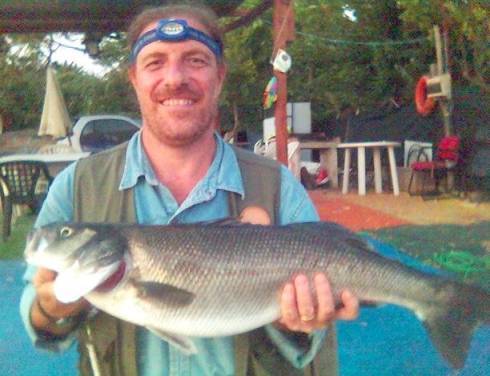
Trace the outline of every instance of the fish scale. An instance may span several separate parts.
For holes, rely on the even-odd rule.
[[[160,226],[92,224],[60,224],[43,227],[29,235],[25,253],[27,262],[56,270],[64,281],[73,281],[73,285],[60,286],[58,299],[62,300],[64,290],[81,291],[87,300],[100,309],[116,317],[148,328],[184,351],[191,352],[193,342],[186,337],[207,337],[233,335],[251,330],[277,320],[280,314],[279,297],[284,284],[301,272],[312,278],[316,272],[324,272],[329,277],[337,303],[342,289],[350,289],[361,301],[396,304],[412,310],[423,322],[436,347],[447,361],[455,368],[461,368],[464,363],[473,331],[482,323],[487,324],[490,320],[490,294],[482,289],[461,284],[444,277],[427,274],[381,256],[370,248],[363,239],[343,227],[327,222],[293,224],[285,226],[262,226],[225,222]],[[89,291],[83,288],[83,281],[104,281],[102,270],[118,269],[127,262],[125,275],[112,290],[98,289],[97,284]],[[101,271],[94,270],[93,265],[99,265]]]

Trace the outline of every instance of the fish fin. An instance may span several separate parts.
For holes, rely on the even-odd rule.
[[[355,233],[345,227],[333,222],[323,221],[318,221],[316,222],[307,222],[291,223],[284,226],[287,227],[291,230],[310,234],[313,236],[318,236],[322,237],[327,236],[331,238],[337,238],[341,239],[352,238],[356,238],[357,236]]]
[[[352,247],[365,252],[373,252],[378,253],[371,245],[362,239],[357,237],[350,237],[345,239],[346,244],[347,243]]]
[[[463,368],[468,352],[473,332],[481,323],[486,323],[490,322],[490,294],[478,288],[457,283],[451,283],[450,286],[455,288],[451,298],[447,304],[439,304],[424,317],[424,324],[435,346],[452,367],[458,369]]]
[[[384,303],[370,300],[361,300],[360,303],[361,306],[365,308],[378,308],[387,304]]]
[[[153,300],[159,304],[163,304],[167,306],[172,306],[180,307],[190,305],[195,298],[195,294],[186,290],[167,284],[153,282],[137,281],[133,280],[132,283],[136,287],[138,296],[142,299]]]
[[[348,235],[351,236],[355,233],[345,227],[333,222],[323,221],[316,221],[314,222],[306,222],[292,223],[284,225],[292,230],[297,230],[302,232],[306,232],[317,235],[325,236],[326,232],[331,237],[334,233],[336,237],[340,237],[344,238]]]
[[[378,301],[368,300],[364,300],[360,299],[359,303],[362,308],[378,308],[387,304]],[[339,310],[345,307],[343,303],[340,301],[340,297],[339,300],[335,300],[335,310]]]
[[[119,267],[120,262],[118,262],[99,268],[95,271],[90,273],[82,270],[77,263],[58,274],[54,283],[54,290],[56,298],[61,302],[66,303],[70,303],[76,301],[96,288],[110,277]]]
[[[152,327],[147,326],[146,328],[151,332],[162,339],[170,344],[175,347],[182,352],[187,355],[197,354],[197,349],[194,343],[191,338],[171,333]]]

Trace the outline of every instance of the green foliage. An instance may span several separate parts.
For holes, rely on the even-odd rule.
[[[45,92],[46,74],[46,67],[55,48],[50,35],[15,35],[2,39],[2,48],[0,48],[0,80],[1,84],[0,107],[0,113],[8,129],[15,130],[38,127],[41,117]],[[51,64],[55,69],[68,110],[73,120],[82,115],[100,113],[117,113],[138,116],[138,111],[131,86],[128,81],[125,69],[120,67],[125,55],[116,49],[124,45],[124,40],[110,40],[103,43],[102,64],[114,68],[107,74],[101,78],[89,74],[74,64]]]
[[[312,103],[313,125],[320,129],[327,119],[340,116],[346,109],[367,111],[384,106],[392,100],[408,103],[413,102],[413,89],[418,78],[429,71],[429,66],[436,61],[432,34],[434,25],[438,24],[448,30],[450,70],[455,81],[463,86],[476,85],[484,92],[489,92],[490,62],[489,35],[489,9],[484,1],[436,0],[296,0],[294,9],[297,33],[296,38],[287,48],[294,64],[288,75],[289,101],[308,101]],[[263,117],[262,104],[262,92],[273,73],[270,63],[272,51],[272,13],[270,9],[249,25],[227,33],[225,41],[228,76],[221,102],[222,128],[231,128],[234,121],[233,107],[237,108],[241,128],[260,129]],[[15,129],[37,126],[41,116],[45,77],[45,66],[56,46],[50,35],[8,35],[0,39],[0,116]],[[104,112],[138,114],[138,108],[126,75],[125,66],[128,53],[124,33],[103,38],[99,62],[110,70],[103,78],[95,77],[72,65],[55,66],[71,117]],[[243,5],[250,8],[259,4],[261,0],[246,0]],[[230,19],[224,19],[223,24],[229,23]]]
[[[424,30],[429,34],[432,28],[436,24],[448,32],[449,56],[449,67],[453,77],[461,77],[468,83],[479,86],[486,92],[490,92],[490,47],[490,8],[487,0],[474,0],[470,1],[458,0],[437,1],[421,0],[398,0],[399,5],[403,11],[401,18],[404,23],[414,30]]]
[[[405,68],[415,49],[409,46],[400,51],[400,47],[396,45],[373,44],[372,41],[396,41],[407,37],[403,32],[399,19],[400,11],[394,0],[374,1],[349,1],[348,8],[352,13],[351,17],[346,14],[346,1],[330,1],[326,4],[320,1],[299,1],[296,13],[298,36],[289,49],[293,57],[294,68],[291,75],[290,86],[291,98],[310,101],[314,104],[323,104],[321,112],[314,109],[314,123],[322,123],[325,118],[339,115],[344,108],[351,107],[365,110],[375,107],[391,98],[398,98],[408,94],[404,89],[412,83],[406,80],[411,78],[411,74],[405,74]]]
[[[232,110],[234,102],[238,108],[242,128],[249,129],[260,129],[262,118],[262,94],[271,74],[267,69],[271,51],[271,37],[269,25],[260,20],[245,28],[240,28],[228,33],[225,40],[227,65],[228,71],[227,80],[222,97],[221,113],[223,129],[233,128],[233,117]]]
[[[127,47],[127,42],[125,34],[121,33],[112,33],[109,37],[103,38],[100,44],[100,54],[98,57],[98,63],[109,68],[113,68],[122,66],[127,63],[127,56],[129,56],[129,51]]]
[[[12,129],[21,129],[36,121],[36,114],[39,110],[39,115],[38,122],[40,119],[40,111],[42,111],[42,104],[43,88],[39,83],[43,81],[45,73],[42,70],[35,55],[27,55],[29,56],[14,57],[6,59],[0,63],[1,90],[0,101],[0,114],[3,118],[6,125],[10,125]]]

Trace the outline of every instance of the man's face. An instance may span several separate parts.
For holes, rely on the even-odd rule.
[[[218,64],[216,56],[202,43],[192,40],[176,42],[169,42],[159,41],[148,44],[141,50],[129,72],[129,76],[135,90],[139,102],[143,120],[143,132],[150,131],[159,141],[169,145],[176,146],[187,145],[197,140],[204,134],[213,132],[218,102],[225,74],[225,67]],[[202,31],[206,31],[202,25],[187,19],[189,25]],[[152,23],[145,28],[141,34],[156,27],[156,23]]]

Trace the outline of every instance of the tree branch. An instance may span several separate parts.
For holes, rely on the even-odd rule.
[[[222,30],[225,33],[247,25],[249,24],[266,11],[272,6],[273,0],[264,0],[258,5],[249,11],[243,16],[237,20],[234,21],[224,26]]]

